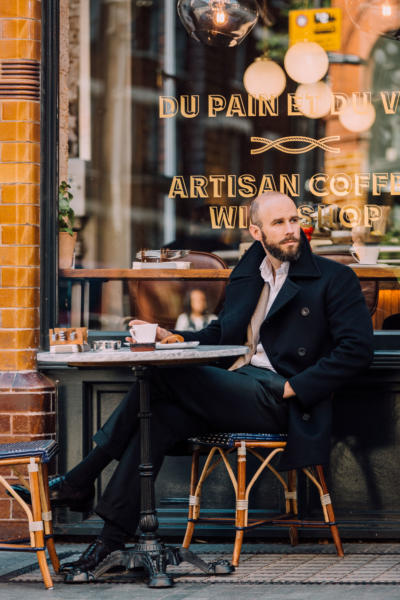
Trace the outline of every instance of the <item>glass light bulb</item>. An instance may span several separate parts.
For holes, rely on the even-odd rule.
[[[381,35],[398,40],[400,39],[400,0],[345,0],[345,7],[348,15],[355,26],[364,33],[374,36]]]
[[[208,45],[223,47],[232,47],[240,44],[256,24],[258,17],[258,10],[255,0],[178,0],[177,8],[179,16],[185,28],[194,39]]]

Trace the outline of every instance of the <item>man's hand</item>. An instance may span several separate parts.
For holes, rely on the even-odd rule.
[[[160,341],[166,337],[166,336],[171,335],[172,332],[160,327],[157,327],[156,336],[156,341]],[[141,320],[133,320],[129,322],[129,327],[133,327],[135,325],[144,324],[148,322]],[[130,337],[126,337],[125,340],[131,343],[135,343],[136,341],[134,338]]]
[[[283,397],[284,399],[296,396],[296,394],[291,386],[287,380],[285,383]]]

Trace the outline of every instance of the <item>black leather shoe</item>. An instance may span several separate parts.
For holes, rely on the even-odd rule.
[[[68,574],[64,582],[73,582],[75,577],[81,573],[87,573],[94,570],[110,553],[118,549],[119,548],[110,548],[104,540],[100,537],[97,537],[82,554],[78,560],[71,562],[64,563],[60,565],[60,571]],[[123,544],[119,549],[124,549]]]
[[[82,488],[76,488],[71,486],[63,475],[49,478],[49,489],[50,501],[53,506],[68,506],[72,511],[83,512],[88,512],[92,509],[95,492],[93,484],[88,487]],[[26,503],[31,504],[31,496],[29,490],[20,485],[13,485],[12,487]]]

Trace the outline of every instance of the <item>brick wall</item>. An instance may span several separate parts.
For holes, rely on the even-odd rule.
[[[39,338],[39,261],[40,239],[39,233],[40,163],[40,99],[39,92],[41,13],[41,3],[36,0],[0,2],[0,443],[55,437],[55,388],[51,381],[36,371],[36,354]],[[23,514],[15,501],[10,499],[0,487],[0,537],[26,536]],[[3,473],[12,480],[11,471],[8,467]]]

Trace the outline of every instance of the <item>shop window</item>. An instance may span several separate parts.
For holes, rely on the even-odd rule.
[[[298,205],[314,204],[314,214],[325,214],[333,204],[336,220],[346,201],[354,200],[353,191],[345,197],[335,194],[335,186],[328,189],[328,196],[313,195],[310,185],[313,175],[322,171],[327,174],[326,186],[343,170],[353,179],[357,171],[383,172],[392,173],[399,171],[400,136],[399,112],[389,117],[376,102],[377,118],[368,135],[348,137],[339,158],[318,149],[298,155],[276,149],[257,155],[250,154],[250,137],[257,136],[273,141],[290,136],[322,138],[337,127],[337,119],[310,119],[289,114],[290,95],[297,87],[288,77],[286,90],[278,100],[276,116],[249,116],[249,99],[243,85],[243,72],[260,54],[260,29],[256,28],[239,47],[230,49],[207,47],[190,39],[177,17],[175,4],[150,0],[90,0],[90,37],[70,35],[71,78],[70,119],[70,157],[83,162],[84,207],[77,220],[78,240],[75,268],[130,268],[138,252],[144,249],[176,248],[217,252],[232,268],[239,258],[240,244],[249,241],[245,228],[212,227],[210,207],[244,206],[252,199],[239,193],[229,193],[225,179],[221,193],[209,182],[212,176],[232,177],[237,185],[242,174],[252,174],[255,194],[265,174],[278,189],[296,191],[293,195]],[[96,287],[95,298],[90,298],[88,324],[94,328],[123,329],[133,306],[128,290],[121,282]],[[374,98],[383,90],[400,89],[399,43],[382,39],[372,49],[372,94]],[[348,252],[352,242],[351,226],[342,221],[331,227],[329,214],[321,228],[315,227],[315,250],[332,257],[347,262],[355,261]],[[399,197],[384,191],[378,200],[371,198],[370,187],[358,205],[375,204],[384,208],[380,243],[400,247],[396,237],[400,228]],[[90,51],[90,99],[88,112],[91,128],[89,155],[82,156],[82,126],[78,91],[79,58],[86,43]],[[391,291],[385,288],[374,322],[376,329],[385,328],[384,319],[400,312],[398,282],[393,280]],[[245,114],[228,117],[223,109],[215,117],[208,114],[208,98],[217,95],[226,99],[226,106],[234,95],[242,99]],[[61,278],[60,299],[60,320],[71,325],[71,283]],[[336,65],[330,74],[332,87],[338,91],[345,80],[357,87],[356,80],[343,77],[345,66]],[[287,18],[277,2],[270,2],[276,23],[270,30],[287,31]],[[207,183],[206,189],[191,188],[192,176],[202,176]],[[173,118],[160,114],[160,100],[167,97],[166,111],[177,111]],[[389,258],[400,263],[400,255],[381,253],[379,260]],[[286,49],[287,39],[281,36],[281,60]],[[166,22],[175,24],[173,33],[167,29]],[[176,176],[180,178],[180,187],[173,187]],[[187,96],[187,105],[181,104],[183,96]],[[344,235],[345,243],[340,242],[340,233]]]

